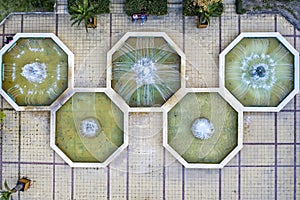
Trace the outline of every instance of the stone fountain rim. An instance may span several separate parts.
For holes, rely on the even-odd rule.
[[[15,44],[19,39],[24,38],[49,38],[59,46],[68,56],[68,86],[66,90],[58,97],[53,101],[51,105],[47,106],[20,106],[14,101],[11,98],[2,88],[2,82],[0,82],[0,93],[9,104],[17,111],[48,111],[50,110],[58,104],[59,104],[61,100],[59,99],[63,99],[65,94],[72,88],[74,87],[74,55],[72,51],[54,34],[52,33],[16,33],[18,34],[14,35],[13,40],[8,43],[10,44],[6,44],[1,50],[0,48],[0,63],[2,66],[2,57],[9,49],[14,47]],[[2,69],[0,72],[0,76],[2,77]]]
[[[248,112],[278,112],[283,109],[283,107],[287,105],[294,97],[299,91],[300,80],[299,73],[299,54],[297,50],[278,32],[242,32],[220,53],[219,58],[219,87],[224,88],[225,95],[231,96],[232,102],[242,108],[243,111]],[[274,107],[270,106],[269,107],[265,106],[260,107],[256,106],[245,106],[235,97],[231,93],[225,86],[225,57],[227,53],[229,53],[243,38],[274,38],[278,39],[280,43],[286,47],[294,56],[294,88],[278,105]]]
[[[113,160],[125,150],[129,144],[128,130],[128,126],[129,122],[128,120],[129,114],[127,104],[120,100],[119,98],[113,90],[108,88],[73,88],[66,94],[60,103],[51,109],[50,116],[50,146],[67,164],[71,167],[79,167],[83,168],[88,167],[94,167],[92,168],[98,167],[103,168],[110,164]],[[56,113],[67,101],[73,97],[77,93],[102,93],[106,95],[123,113],[123,135],[124,139],[123,140],[123,144],[118,147],[105,161],[101,162],[80,162],[74,161],[65,154],[56,144]]]
[[[243,146],[243,112],[242,107],[236,104],[232,101],[232,97],[227,95],[223,88],[186,88],[177,92],[172,98],[173,98],[170,102],[174,103],[164,106],[163,117],[163,146],[183,165],[187,168],[192,168],[213,169],[218,169],[222,168],[235,156],[236,156]],[[237,133],[238,137],[237,141],[237,145],[221,162],[217,163],[191,163],[187,161],[172,147],[168,143],[168,112],[181,100],[189,93],[218,93],[238,114],[238,124]]]
[[[186,57],[184,53],[170,37],[164,32],[126,32],[107,53],[107,59],[106,88],[110,88],[113,90],[111,85],[112,77],[112,57],[115,52],[120,48],[127,39],[134,37],[159,37],[164,39],[176,53],[180,56],[181,60],[180,67],[180,86],[179,90],[184,89],[186,86],[185,74],[186,66]],[[168,104],[168,100],[160,107],[130,107],[128,106],[129,111],[132,112],[162,112],[163,110],[164,105]],[[174,96],[176,93],[172,95]],[[121,100],[125,102],[123,99]]]

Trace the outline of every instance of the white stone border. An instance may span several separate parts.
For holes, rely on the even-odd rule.
[[[180,88],[185,88],[185,79],[186,59],[185,55],[183,52],[171,39],[165,32],[128,32],[108,51],[107,56],[107,72],[106,87],[109,88],[113,88],[111,87],[112,75],[112,57],[113,55],[126,41],[128,39],[131,37],[153,37],[162,38],[169,44],[171,49],[172,49],[181,57],[180,72]],[[162,106],[163,108],[164,104],[160,107],[127,107],[129,108],[128,112],[162,112],[163,110]],[[165,104],[168,104],[169,99]]]
[[[184,54],[177,46],[165,33],[157,32],[130,32],[125,34],[107,54],[107,77],[106,88],[76,88],[63,97],[57,105],[51,112],[51,135],[50,146],[72,167],[105,167],[128,146],[128,122],[129,112],[163,112],[163,146],[182,164],[187,168],[222,168],[241,150],[243,141],[243,115],[242,108],[235,99],[222,88],[186,88],[185,83],[185,73],[186,59]],[[168,121],[167,114],[187,93],[197,93],[199,92],[211,92],[220,94],[225,100],[228,103],[238,112],[238,145],[218,164],[194,163],[189,163],[186,161],[167,143],[168,139]],[[163,37],[181,57],[181,88],[160,107],[129,107],[122,97],[111,88],[112,72],[112,56],[129,37]],[[104,92],[124,113],[124,144],[103,163],[96,163],[74,162],[63,153],[55,144],[55,112],[72,96],[77,92]]]
[[[222,168],[242,149],[243,145],[243,113],[240,106],[236,106],[236,104],[231,102],[231,99],[228,99],[226,95],[224,95],[223,89],[217,88],[189,88],[178,91],[172,98],[172,102],[173,103],[168,106],[164,106],[163,119],[163,146],[182,164],[187,168],[206,168],[215,169]],[[229,104],[235,109],[238,114],[238,136],[237,145],[221,162],[216,164],[198,163],[189,163],[168,144],[168,113],[186,94],[191,93],[204,93],[202,92],[209,93],[217,93],[224,98],[225,101]]]
[[[120,100],[114,91],[108,88],[74,88],[71,92],[67,94],[65,98],[61,101],[59,106],[57,106],[51,110],[50,125],[50,146],[68,165],[72,167],[92,167],[94,168],[99,167],[104,168],[116,158],[121,152],[127,148],[129,142],[128,139],[128,128],[129,120],[128,122],[129,115],[127,107],[127,104]],[[76,93],[83,93],[81,92],[92,93],[103,93],[107,95],[113,103],[115,103],[123,113],[124,120],[123,129],[123,135],[124,137],[123,144],[114,152],[103,162],[76,162],[71,160],[56,144],[56,111],[67,101]]]
[[[12,99],[2,88],[2,80],[0,83],[0,93],[11,106],[17,111],[36,111],[51,110],[51,108],[56,106],[55,105],[61,100],[58,99],[64,98],[66,97],[64,97],[70,88],[73,88],[74,84],[74,55],[71,51],[55,34],[51,33],[17,33],[13,38],[13,39],[10,43],[5,45],[0,51],[0,62],[2,65],[2,57],[8,50],[14,46],[16,41],[21,38],[51,38],[68,56],[68,88],[55,100],[53,102],[50,106],[20,106],[14,101]],[[2,67],[1,65],[0,76],[1,78],[2,76]]]
[[[223,50],[219,56],[220,69],[219,72],[219,83],[221,88],[224,88],[224,95],[229,96],[233,96],[229,98],[238,106],[241,107],[243,111],[252,112],[250,111],[261,112],[278,112],[291,101],[294,97],[299,91],[300,80],[299,77],[299,54],[280,33],[276,32],[244,32],[237,37]],[[275,38],[279,40],[294,56],[294,89],[287,95],[285,99],[284,99],[275,107],[267,107],[249,106],[245,106],[234,97],[225,87],[225,58],[226,54],[234,48],[243,38]]]
[[[186,57],[179,47],[163,32],[128,32],[119,40],[107,54],[107,77],[106,88],[74,88],[74,55],[53,33],[27,33],[17,34],[14,38],[13,42],[15,41],[23,35],[23,37],[43,37],[50,36],[71,58],[69,61],[69,77],[68,81],[69,87],[50,107],[26,107],[12,106],[18,111],[47,110],[51,110],[50,125],[50,146],[64,161],[72,167],[105,167],[117,157],[129,144],[129,131],[129,112],[163,112],[163,146],[182,164],[187,168],[222,168],[242,149],[243,141],[243,111],[248,111],[224,86],[224,82],[222,82],[224,67],[220,61],[220,88],[186,88],[185,81]],[[231,105],[235,109],[238,114],[238,142],[236,147],[218,164],[194,163],[189,163],[182,158],[168,143],[168,113],[187,93],[202,93],[200,92],[217,93],[223,97],[225,101]],[[181,78],[181,88],[172,96],[160,107],[129,107],[122,97],[111,88],[112,70],[112,56],[129,37],[162,37],[181,57],[181,64],[180,68]],[[55,144],[56,126],[56,111],[77,92],[105,93],[122,111],[124,115],[124,131],[124,143],[102,163],[92,162],[74,162]],[[12,46],[6,45],[0,52],[5,52]],[[221,53],[225,55],[225,50],[236,45],[232,43]],[[11,105],[15,104],[7,94],[7,99]],[[296,73],[298,78],[299,69],[297,67]],[[298,67],[299,64],[299,59],[295,60]],[[260,34],[254,33],[250,33],[256,35],[252,37],[256,37]],[[299,83],[296,88],[298,92],[299,89]],[[0,93],[4,93],[1,88]],[[243,37],[239,35],[240,39]]]

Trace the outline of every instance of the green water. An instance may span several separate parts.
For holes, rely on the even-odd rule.
[[[294,88],[294,57],[292,53],[275,38],[244,38],[225,56],[225,87],[245,106],[277,106]],[[255,88],[241,80],[246,80],[248,75],[242,69],[242,63],[244,59],[255,54],[260,56],[263,55],[269,55],[271,58],[266,60],[274,62],[274,66],[270,66],[264,59],[260,59],[249,61],[248,72],[249,74],[251,70],[251,62],[253,66],[259,64],[264,64],[269,67],[266,70],[266,76],[257,81],[256,88]],[[275,72],[269,73],[271,68]]]
[[[112,62],[112,88],[125,100],[127,104],[133,107],[153,107],[160,106],[170,98],[180,87],[180,70],[181,58],[167,43],[163,38],[145,37],[139,38],[129,38],[119,50],[113,55]],[[154,62],[154,70],[149,73],[150,75],[139,76],[133,68],[142,58],[146,58]],[[140,70],[147,68],[146,66],[140,65]],[[139,84],[137,80],[144,80],[142,84]]]
[[[226,103],[224,99],[216,93],[195,93],[186,95],[174,108],[172,108],[168,114],[168,144],[188,162],[191,163],[219,163],[237,146],[238,134],[238,114],[230,105]],[[215,130],[213,136],[206,140],[200,140],[193,136],[191,129],[193,122],[200,117],[208,118],[214,126]]]
[[[3,56],[2,61],[2,87],[19,106],[30,106],[49,105],[67,88],[68,80],[68,56],[51,38],[24,38],[17,41],[14,47],[10,48]],[[31,64],[34,63],[41,63],[46,65],[46,78],[40,83],[33,82],[21,75],[25,65]]]
[[[103,162],[115,151],[122,145],[124,140],[123,123],[123,112],[103,93],[76,93],[73,97],[64,104],[56,113],[56,144],[73,162]],[[91,117],[98,119],[102,130],[102,132],[94,137],[90,138],[84,137],[79,133],[79,127],[80,121],[86,118],[90,118]]]

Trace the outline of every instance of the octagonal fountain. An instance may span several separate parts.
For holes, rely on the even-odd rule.
[[[74,89],[74,94],[70,93],[69,98],[64,101],[62,106],[54,109],[51,114],[51,136],[50,145],[71,167],[106,167],[121,151],[125,149],[128,144],[127,128],[128,120],[128,114],[126,110],[126,105],[121,101],[116,106],[116,101],[112,101],[114,93],[106,89]]]
[[[237,108],[231,103],[231,99],[226,99],[221,95],[223,90],[214,88],[209,89],[186,89],[187,94],[178,95],[176,103],[164,112],[164,138],[163,145],[173,156],[187,168],[221,168],[229,162],[239,151],[242,147],[242,134],[243,129],[242,125],[243,117],[242,111]]]
[[[236,103],[236,99],[233,95],[229,95],[221,88],[185,88],[185,55],[165,33],[155,32],[131,32],[125,34],[107,54],[107,88],[73,88],[73,54],[52,34],[38,34],[16,35],[12,43],[1,50],[2,78],[2,88],[1,93],[16,110],[25,110],[29,108],[40,110],[46,108],[51,110],[50,129],[51,133],[50,146],[72,167],[105,167],[128,146],[128,118],[129,112],[163,112],[163,146],[187,168],[221,168],[233,158],[242,147],[242,106]],[[263,77],[267,74],[265,65],[259,65],[251,71],[254,77]]]
[[[107,85],[115,90],[124,100],[130,107],[159,107],[165,103],[176,91],[185,85],[184,77],[185,65],[185,55],[169,37],[165,33],[153,32],[129,32],[124,35],[108,53],[108,62]]]
[[[3,47],[0,52],[1,74],[2,79],[1,86],[1,93],[8,102],[17,110],[42,109],[47,108],[66,90],[72,86],[73,65],[74,55],[53,33],[17,33],[11,42]]]
[[[220,55],[220,86],[225,88],[234,96],[245,111],[279,111],[299,92],[299,53],[278,33],[273,33],[241,33]]]

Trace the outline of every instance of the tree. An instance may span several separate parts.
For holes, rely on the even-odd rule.
[[[88,32],[88,27],[94,27],[94,25],[90,20],[95,16],[94,12],[95,8],[94,7],[90,5],[88,0],[81,0],[81,2],[76,2],[75,6],[70,6],[70,12],[71,16],[70,20],[73,21],[72,26],[77,23],[78,27],[80,25],[82,21],[84,21],[86,32]]]

